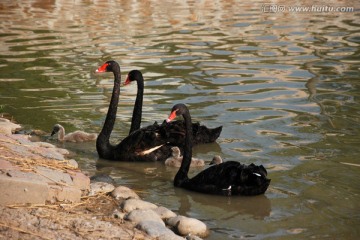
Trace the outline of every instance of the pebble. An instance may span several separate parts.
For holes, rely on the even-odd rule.
[[[156,208],[155,207],[154,212],[155,212],[164,220],[178,216],[174,212],[164,207],[160,206]]]
[[[176,216],[178,217],[174,217],[167,220],[167,224],[173,228],[174,228],[176,232],[183,236],[192,235],[196,235],[202,237],[206,237],[209,233],[209,231],[204,223],[194,218],[190,218],[183,216]]]
[[[68,164],[73,167],[76,168],[78,168],[78,163],[75,161],[77,160],[71,159],[69,161],[68,159]]]
[[[160,223],[155,221],[150,221],[146,220],[148,221],[142,221],[137,224],[136,228],[146,232],[149,236],[153,237],[159,240],[183,240],[185,239],[181,237],[172,232],[172,231]]]
[[[191,234],[185,237],[186,240],[201,240],[203,239],[195,235],[191,235]]]
[[[121,208],[126,212],[130,212],[137,209],[153,209],[157,208],[157,205],[154,204],[149,202],[138,199],[135,199],[131,198],[125,201],[121,204]]]
[[[91,177],[90,176],[91,183],[99,182],[103,182],[111,184],[115,184],[115,180],[113,178],[106,174],[97,174],[95,175]]]
[[[123,186],[117,186],[111,193],[112,197],[113,197],[118,200],[121,199],[128,199],[132,198],[136,199],[140,199],[140,198],[134,191],[127,187]]]
[[[121,212],[117,209],[115,209],[112,214],[113,217],[119,219],[124,220],[126,214],[122,212]]]
[[[137,224],[142,221],[150,221],[157,222],[164,226],[165,226],[165,224],[157,213],[150,209],[137,209],[139,210],[134,210],[127,214],[124,219],[127,220],[129,220]]]
[[[90,183],[90,189],[89,196],[92,196],[97,194],[98,193],[105,193],[112,192],[115,188],[112,184],[101,182]]]

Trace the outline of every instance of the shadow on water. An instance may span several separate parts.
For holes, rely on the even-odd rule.
[[[269,199],[264,195],[254,196],[249,197],[239,196],[234,196],[230,197],[199,194],[199,193],[188,191],[183,189],[175,188],[175,194],[178,196],[179,200],[178,212],[183,215],[187,215],[191,214],[192,210],[192,206],[194,202],[203,206],[204,208],[209,207],[214,207],[214,205],[222,211],[225,212],[231,212],[231,214],[225,218],[231,219],[240,215],[246,215],[256,219],[263,219],[270,215],[271,209],[271,203]]]

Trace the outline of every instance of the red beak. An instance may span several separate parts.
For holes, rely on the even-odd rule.
[[[106,69],[109,64],[107,63],[104,64],[95,71],[97,73],[107,72],[106,71]]]
[[[131,82],[129,78],[129,76],[127,76],[126,81],[125,79],[124,85],[127,85],[131,83]]]
[[[172,112],[171,113],[166,121],[168,123],[174,119],[175,119],[177,115],[176,114],[177,110],[176,110]]]

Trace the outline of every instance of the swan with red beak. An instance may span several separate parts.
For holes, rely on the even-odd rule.
[[[191,163],[192,155],[192,127],[191,116],[187,107],[183,103],[174,105],[168,118],[166,121],[169,122],[181,115],[184,119],[185,125],[185,136],[183,152],[183,159],[180,167],[174,179],[174,186],[183,188],[194,191],[211,194],[216,194],[229,196],[232,195],[256,195],[263,194],[267,189],[270,183],[270,179],[267,178],[267,170],[261,165],[256,165],[252,163],[248,165],[242,164],[237,161],[228,161],[213,165],[202,171],[192,178],[188,177],[189,168]]]

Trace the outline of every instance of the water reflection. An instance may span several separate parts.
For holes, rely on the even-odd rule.
[[[89,132],[99,132],[108,106],[112,85],[112,75],[94,76],[93,71],[105,60],[114,59],[120,62],[124,77],[131,69],[139,69],[144,73],[145,87],[143,125],[164,121],[173,103],[184,102],[190,107],[193,119],[212,127],[223,125],[223,132],[217,144],[200,146],[194,149],[194,156],[210,160],[215,153],[227,160],[264,164],[269,170],[269,176],[272,180],[271,187],[264,197],[257,199],[230,199],[205,196],[173,188],[172,181],[176,171],[160,165],[104,162],[97,157],[94,145],[82,145],[66,144],[60,145],[71,150],[83,169],[91,174],[98,172],[107,172],[119,183],[141,190],[141,197],[181,211],[185,214],[205,220],[213,231],[208,239],[258,238],[301,239],[311,237],[357,238],[360,234],[353,226],[360,224],[355,214],[343,215],[343,209],[348,213],[360,212],[356,197],[360,191],[353,182],[359,181],[358,159],[360,138],[359,69],[359,13],[262,13],[262,1],[245,2],[228,0],[210,1],[49,1],[33,0],[20,2],[4,1],[0,4],[0,111],[9,113],[26,127],[49,131],[55,123],[61,123],[68,131],[83,130]],[[114,142],[125,137],[128,132],[136,89],[135,85],[122,89],[116,125],[111,138]],[[359,6],[356,1],[334,1],[328,4]],[[298,1],[297,5],[312,5],[307,1]]]
[[[247,215],[253,218],[261,220],[270,215],[271,209],[271,202],[265,195],[261,195],[252,197],[246,197],[238,196],[234,197],[212,196],[208,196],[208,200],[204,202],[204,195],[191,192],[181,189],[175,188],[175,194],[179,197],[178,208],[178,213],[185,215],[190,215],[194,212],[193,208],[194,204],[201,204],[203,211],[207,211],[208,207],[210,211],[213,211],[212,208],[216,207],[218,212],[226,213],[226,217],[223,217],[222,220],[227,221],[231,220],[241,215]]]

